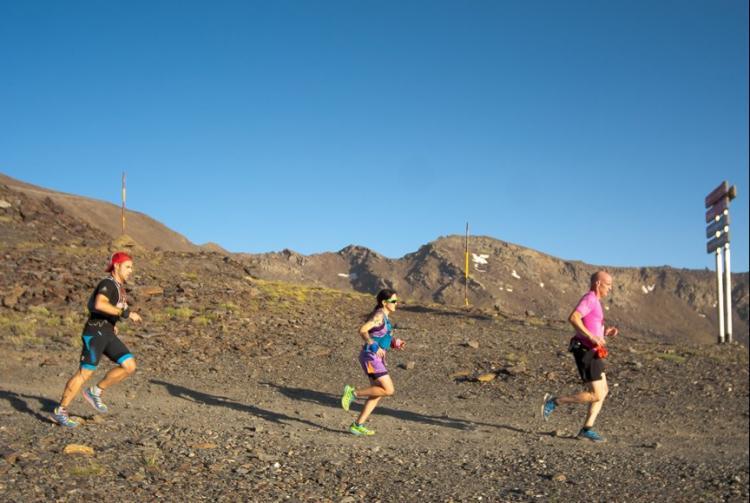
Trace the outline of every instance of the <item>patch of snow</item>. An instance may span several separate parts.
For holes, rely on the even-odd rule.
[[[490,255],[488,254],[478,254],[472,253],[472,259],[475,264],[480,265],[487,265],[488,263],[487,259],[488,259]]]
[[[474,270],[481,272],[486,272],[486,269],[481,269],[480,266],[488,264],[487,258],[489,258],[489,254],[478,254],[472,253],[472,261],[474,265]]]

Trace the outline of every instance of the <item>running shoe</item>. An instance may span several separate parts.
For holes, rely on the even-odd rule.
[[[355,388],[349,385],[345,385],[344,391],[341,400],[341,405],[344,410],[349,411],[351,402],[355,399],[354,392]]]
[[[108,408],[101,399],[100,395],[94,393],[93,387],[88,387],[90,388],[86,388],[82,391],[82,395],[87,402],[99,413],[108,413]]]
[[[578,439],[583,440],[588,440],[593,442],[600,443],[606,442],[606,439],[598,433],[592,429],[581,429],[577,436]]]
[[[547,421],[552,413],[555,409],[557,405],[555,402],[555,397],[549,394],[545,394],[543,402],[541,409],[542,418]]]
[[[367,428],[363,425],[359,425],[355,422],[349,427],[349,431],[353,434],[359,436],[370,436],[375,434],[375,431]]]
[[[55,408],[51,417],[53,421],[62,426],[72,428],[79,426],[79,424],[77,421],[70,419],[69,415],[66,409],[62,407]]]

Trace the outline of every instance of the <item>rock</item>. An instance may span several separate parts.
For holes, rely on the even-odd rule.
[[[466,342],[466,346],[474,349],[478,349],[480,345],[478,341],[474,340],[473,340]]]
[[[64,449],[64,454],[80,454],[90,456],[94,454],[94,449],[88,446],[81,444],[68,444]]]
[[[526,316],[529,317],[536,317],[536,313],[532,310],[526,310],[525,313]]]
[[[485,373],[478,376],[477,375],[476,381],[481,382],[489,382],[495,379],[496,379],[497,375],[495,372],[488,372],[490,373]]]
[[[20,297],[26,291],[26,287],[19,285],[14,285],[14,286],[10,293],[3,298],[2,301],[3,306],[10,308],[16,306]]]
[[[567,478],[564,474],[560,473],[556,473],[551,479],[557,482],[564,482],[568,479]]]
[[[208,442],[204,443],[195,444],[192,448],[198,449],[202,449],[206,450],[211,449],[216,449],[218,445]]]
[[[16,463],[19,454],[17,451],[9,450],[5,450],[1,452],[0,451],[0,456],[5,460],[7,464],[12,465]]]
[[[512,366],[506,367],[502,370],[506,373],[511,376],[517,376],[517,375],[526,373],[526,367],[523,363]]]
[[[414,361],[408,361],[408,362],[400,364],[399,367],[406,370],[411,370],[415,368],[416,362]]]
[[[275,459],[275,456],[271,455],[268,454],[261,450],[257,449],[253,452],[253,456],[261,461],[269,462]]]
[[[468,370],[460,370],[455,372],[454,372],[448,376],[449,378],[454,379],[466,378],[472,374],[472,372]]]
[[[164,288],[157,286],[151,286],[147,287],[144,287],[138,292],[142,295],[146,297],[156,296],[160,296],[164,294]]]
[[[7,201],[3,199],[0,199],[0,209],[6,209],[11,207],[13,205]]]

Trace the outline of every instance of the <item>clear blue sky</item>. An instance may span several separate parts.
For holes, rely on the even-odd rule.
[[[713,267],[713,258],[705,253],[703,197],[724,179],[738,186],[739,196],[732,205],[734,270],[748,271],[748,4],[746,0],[664,1],[472,1],[60,2],[0,1],[0,172],[42,186],[119,203],[120,171],[128,171],[128,207],[147,213],[197,243],[213,241],[232,251],[259,252],[289,248],[305,253],[337,250],[353,242],[397,258],[442,235],[461,234],[468,219],[473,233],[492,236],[564,258],[606,265]]]

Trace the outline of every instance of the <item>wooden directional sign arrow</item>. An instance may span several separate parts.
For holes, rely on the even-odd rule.
[[[712,253],[718,248],[723,246],[729,242],[729,231],[721,234],[718,238],[715,238],[707,242],[707,253]]]
[[[727,232],[730,221],[730,217],[727,213],[727,215],[722,215],[718,220],[716,219],[707,226],[706,233],[706,237],[709,238],[716,237],[716,232]]]
[[[715,219],[716,216],[720,216],[726,214],[728,207],[728,197],[723,197],[723,198],[706,211],[706,223],[708,223]]]
[[[708,208],[713,205],[726,195],[729,189],[728,183],[724,180],[720,185],[713,190],[705,199],[705,207]]]

